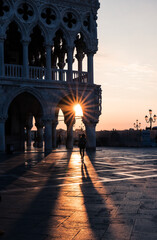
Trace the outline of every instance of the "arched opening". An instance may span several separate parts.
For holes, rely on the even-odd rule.
[[[54,44],[52,50],[52,68],[55,68],[64,69],[66,65],[66,56],[67,52],[66,43],[62,30],[59,29],[56,33],[54,38],[53,40]]]
[[[80,134],[84,133],[84,125],[82,121],[83,114],[83,110],[81,104],[74,96],[69,95],[69,96],[64,97],[59,103],[56,110],[56,119],[58,120],[57,131],[57,136],[62,139],[62,143],[64,146],[65,144],[67,148],[72,148],[73,145],[78,146],[78,142],[79,136]]]
[[[29,45],[29,65],[32,66],[41,67],[45,67],[46,63],[46,53],[44,45],[44,38],[41,33],[39,26],[35,26],[37,27],[34,27],[32,34],[30,35],[31,39],[31,41]]]
[[[78,71],[78,73],[75,80],[78,80],[80,82],[87,82],[87,61],[86,50],[86,46],[83,35],[82,33],[78,33],[75,41],[74,42],[75,47],[74,48],[74,55],[75,59],[74,64],[74,70],[77,71]]]
[[[4,43],[4,60],[5,64],[11,64],[22,65],[23,63],[23,53],[21,41],[21,34],[18,29],[18,25],[14,22],[12,22],[11,24],[10,22],[8,29],[6,33],[6,39]]]
[[[16,152],[17,149],[21,151],[25,150],[25,139],[27,142],[27,147],[31,147],[32,136],[31,131],[33,124],[33,116],[35,119],[35,124],[37,128],[37,133],[39,130],[38,137],[38,143],[43,141],[43,134],[41,131],[43,128],[43,126],[41,118],[43,114],[42,108],[40,103],[39,102],[32,94],[25,92],[20,94],[16,97],[14,99],[10,105],[8,111],[8,118],[5,125],[6,145],[6,150],[11,144]]]
[[[64,70],[67,69],[67,60],[66,62],[67,56],[67,50],[66,41],[64,37],[64,35],[61,29],[59,29],[56,33],[54,38],[53,39],[53,45],[51,53],[51,57],[52,71],[52,79],[55,80],[63,81],[67,81],[67,76]]]
[[[61,108],[58,108],[56,117],[58,120],[58,122],[56,130],[56,147],[58,148],[65,147],[66,145],[66,136],[67,138],[66,130],[66,126],[64,116],[64,114]]]

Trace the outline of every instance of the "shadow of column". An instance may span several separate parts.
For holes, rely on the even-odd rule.
[[[55,206],[56,201],[60,191],[60,187],[64,179],[65,175],[60,178],[59,179],[55,173],[55,164],[56,163],[52,162],[49,167],[51,169],[51,173],[43,186],[40,187],[41,183],[34,189],[21,192],[20,193],[23,198],[23,206],[27,206],[24,211],[21,204],[17,202],[17,205],[12,207],[14,214],[14,221],[9,221],[12,223],[9,229],[5,234],[3,239],[10,240],[22,240],[20,239],[27,240],[41,240],[45,239],[57,224],[56,222],[52,222],[53,211]],[[64,157],[67,159],[66,163],[64,166],[64,175],[66,173],[71,155],[71,152],[67,152]],[[28,200],[30,196],[31,200]],[[17,213],[16,211],[17,208]]]
[[[110,211],[106,206],[104,196],[100,194],[97,190],[94,185],[91,177],[90,176],[91,173],[89,174],[87,167],[85,163],[82,163],[81,169],[82,177],[81,191],[82,191],[84,199],[84,203],[86,210],[88,218],[89,223],[92,231],[94,235],[94,238],[92,239],[101,239],[101,238],[104,234],[108,228],[110,223]]]

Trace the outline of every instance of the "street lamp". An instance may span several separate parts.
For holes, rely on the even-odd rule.
[[[150,118],[148,118],[147,114],[145,117],[146,122],[149,123],[150,123],[150,131],[152,128],[152,123],[154,123],[156,121],[157,117],[155,114],[152,118],[152,111],[153,110],[149,109]]]
[[[141,124],[140,122],[139,124],[137,119],[135,124],[134,122],[134,128],[136,128],[136,130],[139,130],[141,126]]]

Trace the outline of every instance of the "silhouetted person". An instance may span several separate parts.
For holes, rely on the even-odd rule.
[[[86,145],[86,139],[85,134],[82,134],[79,139],[79,142],[80,154],[83,162],[84,156],[84,152]]]

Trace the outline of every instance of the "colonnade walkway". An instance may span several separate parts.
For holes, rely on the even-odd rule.
[[[0,227],[5,233],[0,239],[11,240],[47,240],[56,239],[93,240],[97,239],[112,240],[157,240],[157,148],[147,149],[98,148],[96,152],[91,152],[85,155],[84,163],[82,163],[80,157],[77,147],[71,152],[64,149],[57,150],[46,156],[41,152],[14,153],[10,155],[0,154],[0,192],[2,199],[0,206]]]

